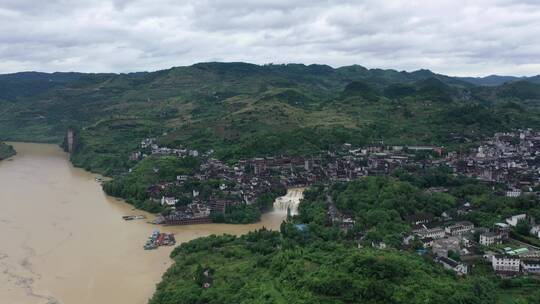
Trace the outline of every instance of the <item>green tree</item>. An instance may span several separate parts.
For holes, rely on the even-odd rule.
[[[518,233],[526,236],[529,235],[531,227],[529,221],[528,221],[525,219],[519,221],[518,222],[515,229],[516,229],[517,234]]]

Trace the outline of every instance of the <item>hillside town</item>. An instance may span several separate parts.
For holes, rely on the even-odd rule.
[[[158,146],[156,139],[149,138],[142,141],[139,149],[130,156],[131,161],[138,161],[150,156],[194,157],[201,160],[200,167],[191,175],[178,175],[175,181],[164,182],[150,187],[148,191],[153,201],[169,208],[169,212],[158,217],[155,223],[170,225],[212,223],[211,213],[224,213],[227,207],[242,204],[254,204],[263,194],[278,188],[306,187],[315,184],[328,185],[337,182],[346,182],[365,176],[390,174],[397,169],[413,166],[424,168],[439,166],[447,166],[456,174],[476,179],[488,185],[503,185],[506,190],[501,192],[500,196],[517,197],[527,194],[538,196],[537,187],[540,181],[540,133],[530,130],[517,130],[509,133],[498,133],[478,146],[465,153],[447,152],[443,147],[431,146],[393,146],[377,145],[366,147],[355,147],[345,143],[340,149],[325,152],[315,156],[279,156],[241,160],[231,166],[213,157],[213,151],[202,152],[185,148],[171,148]],[[460,275],[467,274],[479,252],[483,252],[482,258],[490,262],[494,271],[503,276],[540,273],[540,249],[530,244],[512,239],[510,232],[517,226],[519,221],[527,221],[530,227],[530,234],[540,238],[540,225],[536,225],[533,218],[525,214],[518,214],[490,227],[476,227],[472,222],[459,220],[460,215],[468,214],[473,207],[467,202],[456,210],[450,210],[439,215],[419,213],[404,220],[411,226],[411,234],[404,236],[403,242],[406,246],[419,239],[423,249],[417,250],[420,255],[429,251],[435,261]],[[201,189],[193,189],[187,195],[188,203],[178,204],[182,198],[164,195],[169,187],[181,187],[194,180],[199,182],[220,181],[219,185],[209,194],[201,195]],[[354,219],[344,216],[329,202],[328,219],[346,231],[354,226]],[[428,189],[434,192],[445,192],[447,189]],[[384,242],[373,247],[385,248]]]
[[[539,183],[540,177],[540,133],[529,130],[518,130],[520,131],[505,133],[496,133],[493,138],[489,139],[468,155],[458,155],[453,153],[448,156],[446,162],[453,168],[456,173],[488,182],[505,184],[507,188],[505,195],[511,197],[518,197],[524,192],[532,192],[535,184]]]
[[[193,175],[178,175],[175,181],[163,182],[148,188],[149,195],[154,202],[170,208],[171,212],[157,219],[156,223],[174,225],[204,223],[211,223],[210,213],[223,213],[227,207],[242,204],[253,205],[261,196],[274,190],[309,186],[315,184],[326,184],[350,181],[363,176],[389,174],[395,169],[410,164],[417,164],[413,157],[418,153],[432,153],[438,156],[442,155],[442,148],[425,146],[391,147],[377,146],[355,149],[349,144],[345,144],[341,149],[315,156],[306,157],[296,156],[280,156],[240,160],[233,167],[213,157],[213,150],[205,153],[185,148],[172,148],[159,146],[154,138],[147,138],[141,142],[140,150],[131,154],[130,160],[137,161],[150,156],[196,157],[201,160],[201,165]],[[190,193],[184,193],[191,201],[187,204],[179,204],[180,199],[176,197],[166,196],[167,190],[173,187],[182,187],[193,181],[203,183],[215,180],[221,181],[218,188],[209,195],[202,197],[200,189],[191,189]],[[431,165],[433,161],[426,159],[420,164],[424,166]]]
[[[231,166],[213,157],[213,151],[201,152],[186,148],[172,148],[159,146],[155,138],[148,138],[142,141],[139,150],[132,153],[130,160],[137,161],[149,156],[175,156],[180,158],[191,156],[201,160],[200,168],[192,176],[178,175],[175,181],[163,182],[148,189],[149,195],[155,202],[173,209],[171,213],[158,219],[158,223],[173,224],[210,223],[210,212],[224,212],[227,206],[242,204],[254,204],[261,195],[274,189],[281,188],[303,187],[315,184],[326,184],[349,181],[365,176],[390,174],[396,169],[411,166],[423,167],[448,166],[457,174],[479,179],[487,183],[497,183],[506,185],[506,196],[517,197],[524,193],[531,192],[540,179],[540,133],[529,130],[518,130],[510,133],[499,133],[468,153],[445,152],[444,147],[430,146],[390,146],[378,145],[358,148],[346,143],[339,149],[308,157],[294,156],[279,156],[241,160]],[[178,206],[179,198],[165,195],[167,189],[174,186],[180,187],[192,180],[206,182],[213,180],[221,181],[218,190],[205,197],[200,196],[200,189],[194,189],[185,195],[190,198],[190,203]],[[433,191],[444,191],[444,189],[433,189]],[[468,206],[463,206],[464,212]]]

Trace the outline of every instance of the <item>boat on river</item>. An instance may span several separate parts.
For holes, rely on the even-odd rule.
[[[158,246],[155,242],[148,240],[146,244],[142,247],[146,250],[150,250],[157,249],[158,247]]]
[[[129,215],[127,216],[122,216],[122,220],[123,219],[127,221],[133,220],[146,219],[146,216],[142,215]]]
[[[161,246],[172,246],[176,244],[176,242],[175,238],[173,234],[160,233],[158,230],[154,230],[152,234],[147,241],[143,247],[146,250],[151,250],[156,249]]]

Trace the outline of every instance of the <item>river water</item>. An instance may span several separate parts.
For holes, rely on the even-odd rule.
[[[264,214],[260,223],[248,225],[229,225],[219,224],[161,227],[148,224],[145,220],[125,221],[120,218],[124,215],[145,214],[150,221],[152,215],[133,210],[131,206],[119,200],[106,196],[92,174],[71,165],[66,154],[54,145],[19,143],[12,143],[18,153],[13,159],[0,162],[0,304],[40,304],[44,303],[83,304],[97,303],[134,304],[146,303],[165,270],[171,265],[169,257],[172,247],[164,247],[151,251],[146,251],[141,248],[154,229],[159,228],[165,232],[174,233],[178,242],[183,242],[212,234],[242,234],[264,226],[271,229],[279,229],[290,205],[293,212],[302,194],[302,189],[291,189],[286,196],[277,200],[274,212]]]

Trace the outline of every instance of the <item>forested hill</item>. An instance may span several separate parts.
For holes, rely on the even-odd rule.
[[[527,81],[510,82],[499,86],[478,86],[463,80],[433,73],[427,70],[404,72],[349,66],[335,69],[324,65],[256,65],[244,63],[201,63],[162,71],[124,74],[32,73],[0,75],[0,139],[53,142],[60,143],[68,127],[77,129],[77,149],[72,158],[76,165],[109,174],[119,172],[128,166],[128,156],[144,137],[158,137],[160,143],[172,146],[184,145],[201,150],[214,149],[219,158],[230,159],[277,154],[306,154],[346,142],[364,144],[383,141],[390,144],[439,144],[453,147],[476,140],[487,134],[517,127],[537,127],[540,123],[538,112],[540,85]]]
[[[7,74],[0,75],[0,100],[13,101],[22,98],[35,96],[54,88],[62,87],[69,83],[77,80],[86,74],[78,73],[51,73],[29,72],[19,72],[21,73]]]

